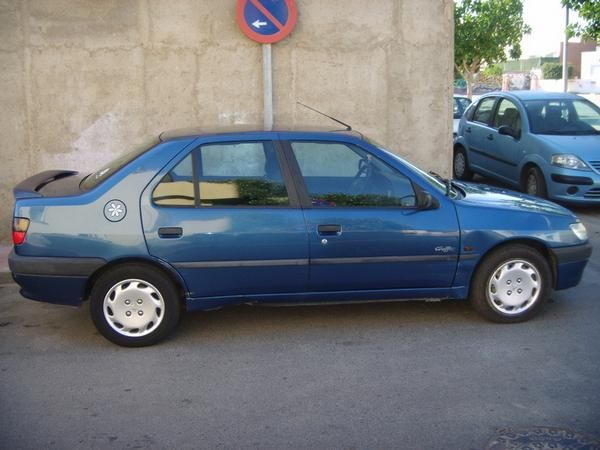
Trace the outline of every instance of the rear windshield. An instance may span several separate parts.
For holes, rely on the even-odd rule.
[[[531,132],[535,134],[554,135],[589,135],[600,134],[600,108],[587,100],[559,99],[547,99],[543,100],[530,100],[524,102],[529,119]]]
[[[79,187],[84,190],[88,190],[92,189],[100,184],[112,175],[141,155],[159,143],[158,138],[154,138],[150,141],[148,141],[126,154],[119,157],[105,165],[96,171],[86,176],[82,181]]]

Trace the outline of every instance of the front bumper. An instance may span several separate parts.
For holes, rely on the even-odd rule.
[[[100,258],[56,257],[45,257],[27,256],[17,255],[13,249],[8,258],[9,267],[14,280],[21,288],[21,295],[29,299],[51,303],[77,306],[81,303],[89,277],[107,262]]]
[[[551,167],[549,178],[547,181],[549,198],[556,200],[573,203],[600,204],[600,175],[593,171],[583,171]]]
[[[555,290],[566,289],[575,286],[580,282],[583,272],[592,252],[592,246],[588,243],[580,245],[550,249],[556,261],[556,275]]]

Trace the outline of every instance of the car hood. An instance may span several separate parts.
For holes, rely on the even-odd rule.
[[[551,135],[536,135],[543,142],[547,144],[558,152],[574,154],[585,160],[600,160],[600,135],[585,135],[573,136]]]
[[[460,201],[472,204],[478,206],[488,206],[490,207],[541,213],[573,216],[572,212],[565,208],[552,202],[507,189],[493,187],[486,185],[474,183],[469,183],[453,181],[453,184],[457,185],[464,192],[464,196]]]

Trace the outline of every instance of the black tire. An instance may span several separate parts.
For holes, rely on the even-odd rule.
[[[529,195],[536,196],[542,198],[547,198],[547,190],[545,180],[543,175],[537,167],[533,166],[528,168],[525,174],[523,181],[523,191]]]
[[[469,169],[468,159],[465,151],[463,147],[458,147],[454,149],[453,160],[453,178],[460,180],[467,181],[472,180],[474,173]]]
[[[540,252],[529,246],[518,244],[512,244],[501,248],[486,256],[477,269],[471,284],[469,299],[475,310],[485,318],[491,321],[499,323],[512,323],[525,321],[536,315],[543,306],[552,290],[552,276],[549,264]],[[522,305],[517,306],[511,311],[510,303],[523,301]],[[538,279],[536,288],[534,279]],[[507,304],[501,303],[506,298]],[[518,288],[523,292],[517,293]],[[498,278],[501,273],[505,275]]]
[[[175,329],[180,317],[180,296],[172,281],[161,270],[145,264],[133,263],[116,266],[99,277],[92,288],[90,296],[90,307],[92,319],[98,331],[107,339],[115,344],[127,347],[140,347],[154,344],[166,338]],[[135,328],[136,320],[142,321],[142,327]],[[107,301],[105,310],[105,297]]]

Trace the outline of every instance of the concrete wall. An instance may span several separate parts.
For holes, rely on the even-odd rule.
[[[0,240],[7,243],[12,213],[12,188],[16,182],[41,170],[63,168],[89,171],[164,129],[217,124],[262,123],[262,55],[260,45],[250,41],[238,30],[234,17],[235,0],[0,0],[0,209]],[[275,111],[275,124],[328,124],[326,120],[296,105],[297,99],[333,114],[425,168],[450,173],[453,18],[453,0],[298,0],[299,17],[294,34],[273,48]]]

